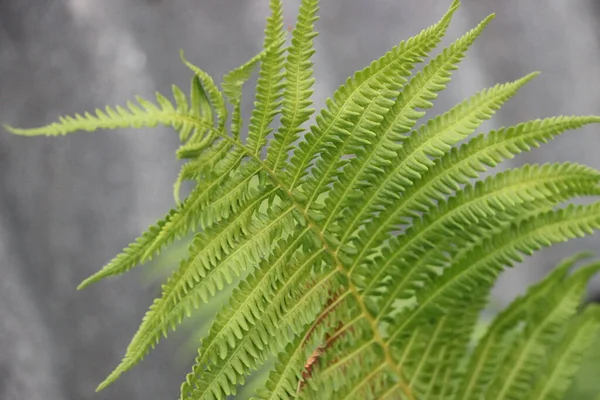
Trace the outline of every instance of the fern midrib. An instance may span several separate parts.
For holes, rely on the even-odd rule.
[[[447,368],[445,373],[444,376],[441,393],[440,394],[440,399],[444,399],[447,397],[443,397],[446,395],[447,391],[450,391],[451,395],[455,395],[454,396],[450,398],[457,400],[461,400],[460,398],[455,397],[456,391],[456,383],[454,382],[450,382],[451,377],[453,369],[451,368]],[[454,393],[452,390],[452,383],[454,383],[455,388]],[[462,400],[465,400],[464,397]]]
[[[476,365],[472,373],[468,375],[469,377],[469,382],[466,388],[462,392],[462,399],[469,399],[472,391],[476,389],[476,384],[481,383],[479,379],[488,358],[489,352],[497,342],[493,342],[492,339],[503,340],[503,338],[490,337],[490,339],[486,341],[485,346],[482,351],[478,353],[476,352],[472,355],[478,357]]]
[[[416,342],[417,337],[420,332],[418,328],[419,327],[415,328],[411,334],[409,341],[405,347],[401,349],[402,353],[399,362],[402,366],[404,364],[410,354],[411,351],[413,346]]]
[[[443,363],[438,361],[436,366],[432,377],[431,378],[427,387],[427,391],[423,398],[428,399],[432,397],[429,397],[432,393],[438,380],[439,373],[441,369],[440,367],[443,367]],[[446,353],[448,349],[447,345],[443,347],[438,356],[438,360],[440,359],[442,360],[446,357]],[[446,383],[445,379],[442,388],[444,388]],[[446,368],[447,372],[451,368]],[[439,398],[444,399],[441,395]]]
[[[497,316],[482,339],[483,347],[478,347],[472,357],[477,357],[477,362],[473,369],[467,369],[469,378],[467,386],[461,392],[463,399],[468,399],[472,392],[480,381],[480,375],[489,359],[488,354],[498,342],[504,340],[500,335],[518,321],[517,317],[523,312],[522,308],[534,301],[539,295],[532,297],[522,297],[521,300],[517,299],[503,312]],[[520,306],[515,306],[517,301]],[[529,293],[528,296],[534,296]]]

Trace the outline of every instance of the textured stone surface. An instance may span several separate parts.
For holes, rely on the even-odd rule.
[[[121,358],[127,344],[158,288],[142,284],[142,271],[77,292],[74,288],[81,280],[100,267],[147,226],[171,207],[170,187],[178,168],[171,155],[177,144],[176,135],[165,128],[151,131],[121,131],[74,135],[59,139],[24,139],[0,133],[0,399],[173,399],[188,366],[167,353],[177,348],[173,340],[161,345],[144,362],[103,393],[93,394],[96,385]],[[189,75],[179,61],[178,48],[185,49],[187,57],[220,80],[221,74],[251,57],[259,48],[268,1],[120,0],[0,0],[0,122],[27,127],[50,122],[58,115],[83,111],[107,104],[121,103],[135,94],[150,96],[156,90],[169,92],[171,82],[187,88]],[[440,111],[480,89],[500,81],[516,79],[536,69],[544,73],[520,93],[486,128],[562,113],[599,113],[597,64],[600,59],[597,23],[598,10],[593,0],[574,2],[539,0],[465,0],[450,29],[449,38],[458,37],[491,11],[499,15],[470,53],[447,92],[442,95],[434,110]],[[316,55],[317,107],[350,73],[366,65],[399,41],[427,26],[443,13],[448,2],[429,0],[383,1],[337,0],[323,2]],[[588,128],[567,136],[513,163],[573,160],[600,167],[596,154],[600,140],[597,128]],[[561,258],[579,247],[595,247],[597,236],[543,252],[503,279],[496,293],[502,299],[508,299]],[[292,22],[298,0],[286,1],[286,17]]]

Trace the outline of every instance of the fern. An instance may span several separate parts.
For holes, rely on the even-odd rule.
[[[569,273],[588,254],[579,254],[567,260],[498,315],[471,352],[471,338],[498,275],[533,252],[553,244],[589,234],[600,227],[600,202],[576,206],[566,202],[600,194],[600,171],[573,163],[526,165],[480,178],[500,163],[539,146],[568,131],[599,122],[598,116],[563,116],[531,121],[474,136],[478,128],[537,74],[480,91],[444,113],[422,121],[475,40],[493,19],[493,14],[439,53],[433,55],[460,3],[455,0],[439,21],[356,73],[335,91],[310,127],[305,126],[312,113],[312,60],[318,0],[302,0],[296,26],[287,48],[281,0],[270,0],[271,16],[267,19],[263,51],[224,76],[220,89],[209,75],[180,55],[192,74],[189,96],[174,85],[172,101],[157,93],[155,102],[137,97],[137,103],[63,118],[45,127],[30,129],[7,128],[12,134],[57,136],[81,130],[152,127],[160,124],[175,128],[181,143],[175,155],[185,161],[173,187],[176,206],[103,268],[80,284],[80,288],[129,270],[152,259],[178,237],[195,233],[188,251],[147,312],[121,363],[97,389],[105,388],[146,356],[158,342],[202,304],[215,301],[216,295],[232,293],[199,345],[195,364],[181,387],[181,399],[222,399],[234,393],[269,360],[276,360],[256,398],[263,399],[311,398],[360,399],[562,399],[588,347],[600,330],[600,313],[596,307],[581,307],[586,284],[600,268],[595,262]],[[241,120],[242,87],[258,66],[256,97],[245,140]],[[178,201],[181,182],[192,181],[196,185],[184,201]],[[277,114],[281,114],[281,127],[273,127]],[[419,72],[414,69],[429,58]]]

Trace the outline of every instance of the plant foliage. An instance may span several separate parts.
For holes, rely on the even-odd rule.
[[[567,260],[497,316],[474,348],[468,345],[496,278],[503,270],[543,247],[591,233],[600,226],[600,204],[565,205],[570,200],[599,194],[600,171],[573,163],[527,165],[481,178],[482,174],[504,161],[545,143],[563,133],[600,120],[597,116],[564,116],[531,121],[475,136],[477,129],[536,74],[480,91],[443,114],[422,120],[491,16],[436,55],[431,54],[441,40],[459,4],[457,0],[437,23],[391,49],[387,54],[356,73],[337,89],[307,130],[311,115],[313,42],[318,0],[303,0],[289,46],[284,32],[281,0],[270,0],[272,14],[267,20],[263,52],[224,76],[220,90],[208,74],[181,57],[193,73],[189,96],[173,85],[173,101],[158,93],[154,102],[137,97],[137,103],[59,119],[56,123],[36,129],[6,128],[18,135],[61,135],[82,130],[171,126],[178,132],[182,144],[175,154],[185,161],[175,185],[176,206],[96,274],[85,280],[80,288],[147,262],[173,241],[194,231],[195,236],[185,256],[147,312],[121,363],[98,388],[106,387],[141,360],[172,328],[227,287],[237,285],[200,344],[195,364],[181,388],[181,399],[224,399],[272,357],[277,359],[256,399],[316,398],[323,399],[562,399],[586,349],[600,330],[600,308],[580,306],[587,282],[600,267],[592,262],[570,273],[583,254]],[[256,98],[247,133],[242,135],[241,88],[258,66]],[[179,185],[184,181],[196,182],[193,190],[181,203],[178,199]]]

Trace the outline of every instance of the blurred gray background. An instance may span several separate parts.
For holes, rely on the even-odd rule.
[[[143,268],[77,293],[76,284],[98,269],[173,205],[170,188],[179,168],[173,155],[178,143],[177,134],[167,129],[72,134],[60,139],[14,137],[0,131],[0,400],[43,399],[174,399],[194,354],[182,361],[173,356],[183,338],[174,334],[144,361],[107,390],[94,395],[95,387],[118,362],[159,286],[145,280]],[[156,90],[169,94],[172,82],[187,88],[190,75],[180,62],[178,52],[183,47],[188,58],[218,79],[259,51],[268,0],[0,0],[0,122],[28,128],[52,122],[58,116],[125,102],[136,94],[151,97]],[[492,128],[556,114],[600,114],[600,3],[594,0],[463,0],[445,44],[474,26],[491,11],[498,16],[470,52],[446,93],[441,96],[434,110],[441,111],[478,90],[501,81],[514,80],[536,69],[543,74],[523,89],[485,128]],[[387,49],[439,19],[451,0],[323,0],[318,26],[315,103],[318,107],[346,77],[383,54]],[[503,277],[494,295],[503,304],[571,252],[583,248],[598,249],[598,235],[541,252]],[[570,133],[512,163],[575,160],[599,168],[600,127],[592,127]],[[299,0],[285,0],[286,18],[292,25]]]

